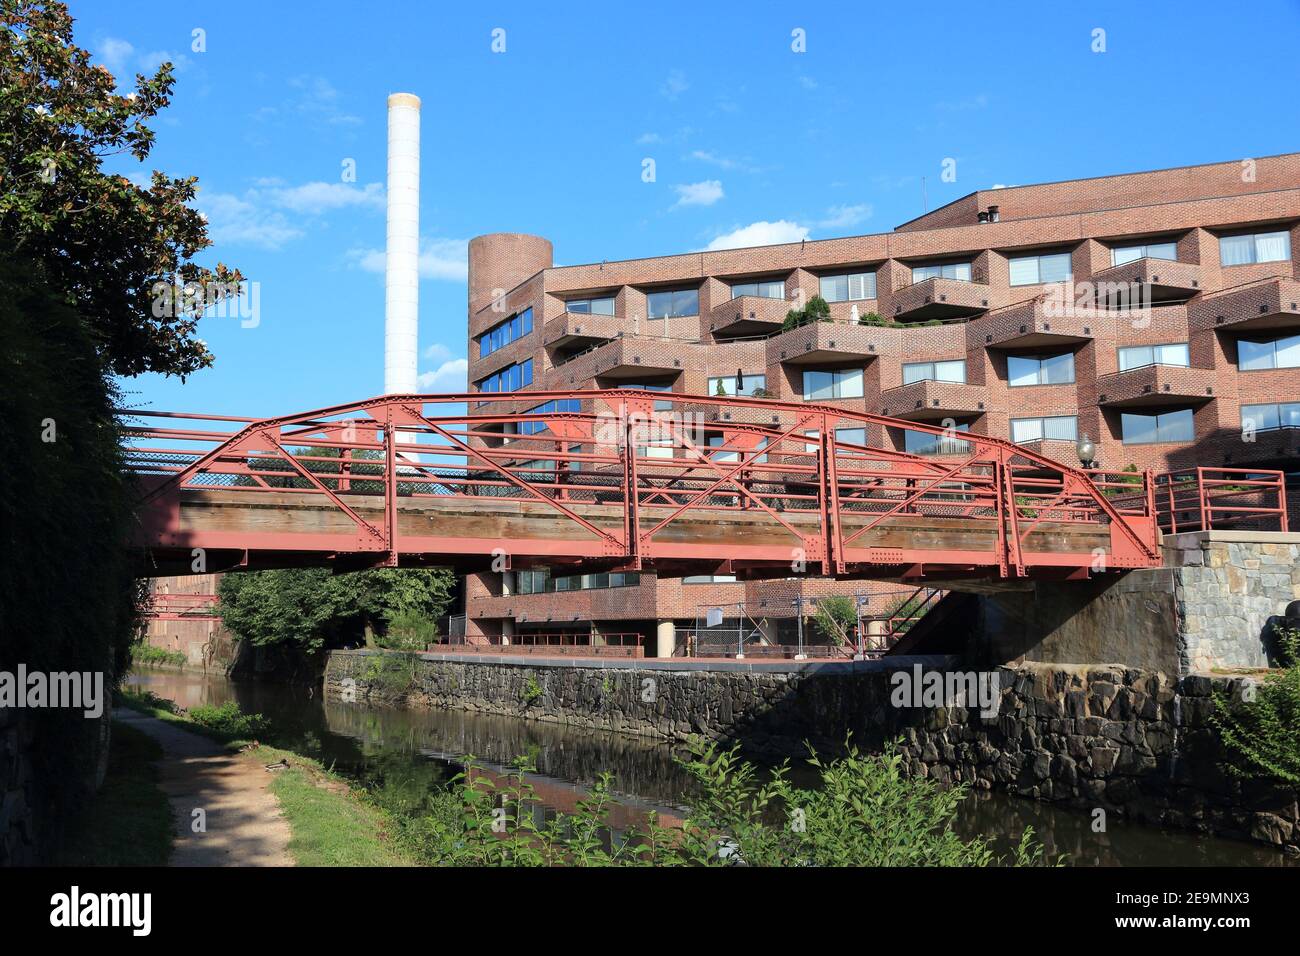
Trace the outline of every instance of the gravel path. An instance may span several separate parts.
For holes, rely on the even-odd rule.
[[[121,707],[115,710],[113,718],[138,729],[156,740],[165,754],[159,766],[161,787],[171,801],[177,827],[170,866],[293,866],[288,850],[290,829],[273,794],[267,789],[274,776],[258,761],[234,754],[209,739],[188,732],[158,719]],[[206,832],[193,832],[194,809],[203,809],[206,814]]]

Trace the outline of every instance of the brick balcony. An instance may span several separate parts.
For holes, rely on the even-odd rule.
[[[1287,278],[1268,278],[1202,296],[1188,306],[1189,327],[1194,331],[1213,329],[1235,333],[1253,333],[1263,331],[1300,329],[1300,281]]]
[[[974,345],[1006,349],[1081,344],[1093,338],[1095,329],[1100,329],[1103,323],[1114,319],[1104,311],[1065,305],[1047,296],[1039,297],[992,311],[971,324],[971,332],[977,336]]]
[[[767,342],[767,360],[769,364],[784,363],[795,365],[806,365],[862,362],[877,357],[883,352],[896,352],[901,330],[886,327],[858,325],[835,322],[815,322],[774,337]]]
[[[881,391],[880,397],[881,415],[916,421],[939,421],[951,417],[968,417],[981,414],[985,411],[986,391],[983,387],[962,383],[925,380]]]
[[[918,321],[934,319],[954,319],[974,316],[1005,303],[1007,294],[994,290],[986,284],[949,278],[933,277],[895,291],[892,297],[893,307],[892,319],[903,321]]]
[[[767,334],[779,330],[791,306],[787,300],[745,295],[737,297],[716,306],[709,313],[706,329],[718,337],[735,337]]]
[[[1150,365],[1097,377],[1098,405],[1114,408],[1129,408],[1166,405],[1173,403],[1199,402],[1213,399],[1215,376],[1213,370],[1164,365]]]
[[[588,347],[598,342],[615,338],[626,325],[626,321],[620,317],[607,315],[565,312],[545,324],[543,335],[543,347],[570,350]]]
[[[1144,257],[1138,260],[1100,270],[1090,278],[1096,287],[1104,283],[1115,283],[1125,285],[1137,285],[1148,291],[1152,302],[1168,302],[1185,300],[1203,289],[1202,267],[1197,264]],[[1097,291],[1104,305],[1106,291],[1099,287]]]

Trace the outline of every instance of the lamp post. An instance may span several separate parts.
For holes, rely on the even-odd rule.
[[[1082,467],[1087,470],[1095,468],[1096,464],[1096,445],[1089,439],[1087,434],[1083,433],[1079,439],[1076,446],[1076,451]]]

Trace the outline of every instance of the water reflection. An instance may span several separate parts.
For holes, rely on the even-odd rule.
[[[127,682],[188,707],[236,700],[245,711],[261,713],[272,721],[279,734],[297,742],[294,747],[384,795],[386,804],[421,809],[430,794],[459,770],[464,757],[472,755],[489,769],[503,767],[519,756],[530,756],[538,770],[529,780],[547,805],[567,810],[603,770],[614,774],[614,788],[631,810],[657,809],[669,824],[692,793],[691,778],[673,761],[674,748],[651,740],[505,717],[458,711],[404,711],[325,702],[311,689],[262,683],[232,682],[221,677],[146,670],[129,678]],[[992,841],[999,853],[1011,852],[1025,826],[1031,826],[1051,857],[1064,853],[1069,864],[1118,866],[1287,865],[1297,861],[1267,847],[1176,831],[1163,831],[1110,818],[1106,833],[1092,833],[1090,816],[1003,794],[976,793],[962,803],[955,827],[966,838],[978,835]]]

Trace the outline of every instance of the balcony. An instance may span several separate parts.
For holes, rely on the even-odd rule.
[[[616,316],[597,314],[566,312],[547,322],[544,328],[543,343],[546,348],[568,351],[580,351],[598,343],[617,337],[622,328],[623,320]]]
[[[814,322],[774,337],[767,342],[767,360],[769,365],[779,362],[794,365],[826,365],[864,363],[885,351],[896,353],[901,331],[893,328],[834,322]]]
[[[1105,307],[1107,300],[1117,292],[1121,303],[1149,304],[1184,301],[1202,290],[1202,267],[1197,264],[1145,257],[1134,261],[1100,270],[1090,278],[1094,285],[1099,306]]]
[[[980,386],[932,380],[924,380],[885,390],[881,393],[881,415],[915,421],[941,421],[946,418],[971,417],[985,412],[984,389]]]
[[[948,320],[966,318],[980,314],[1005,302],[1005,293],[996,293],[986,284],[950,278],[932,277],[896,291],[893,296],[894,309],[892,318],[897,321]]]
[[[1188,306],[1189,327],[1193,331],[1212,329],[1241,334],[1271,331],[1286,331],[1300,329],[1300,282],[1287,278],[1270,277],[1205,295]]]
[[[1103,310],[1075,306],[1056,295],[1046,294],[989,312],[973,326],[982,335],[978,341],[986,347],[1011,349],[1061,346],[1082,344],[1092,339],[1094,327],[1100,327],[1100,322],[1113,321],[1114,315]]]
[[[722,303],[712,309],[709,314],[707,328],[715,337],[726,338],[769,334],[779,330],[791,305],[787,300],[757,296],[743,295]]]
[[[575,364],[575,373],[584,378],[591,376],[615,380],[635,380],[672,375],[680,372],[687,363],[683,357],[689,348],[699,344],[695,341],[619,333],[616,337],[595,346],[570,361],[582,361],[581,371]]]
[[[1133,408],[1208,401],[1214,398],[1214,374],[1213,370],[1165,365],[1148,365],[1141,367],[1099,376],[1097,380],[1098,405],[1111,408]]]

